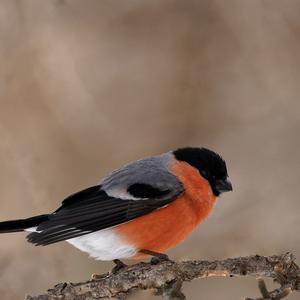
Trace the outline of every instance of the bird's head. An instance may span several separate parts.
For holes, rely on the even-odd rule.
[[[222,192],[232,191],[232,185],[228,177],[227,169],[226,164],[222,157],[213,151],[205,148],[199,148],[188,147],[184,148],[180,148],[172,152],[177,160],[186,162],[198,170],[201,175],[209,182],[212,189],[214,195],[219,196]]]

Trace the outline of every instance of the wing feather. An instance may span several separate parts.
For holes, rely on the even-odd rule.
[[[168,199],[164,198],[163,200],[158,199],[144,200],[127,200],[114,198],[109,196],[98,185],[98,196],[95,195],[95,190],[92,189],[92,198],[88,197],[88,193],[84,193],[84,198],[81,202],[76,195],[76,203],[69,202],[69,206],[64,203],[56,212],[49,216],[49,220],[42,223],[37,227],[37,231],[29,234],[27,237],[28,241],[37,245],[46,245],[73,238],[89,233],[118,225],[129,221],[135,218],[142,216],[168,204],[174,200],[173,196]]]

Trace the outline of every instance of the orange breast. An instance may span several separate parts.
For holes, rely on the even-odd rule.
[[[216,198],[213,194],[209,184],[199,173],[196,169],[184,162],[176,162],[173,166],[173,171],[184,185],[185,189],[185,193],[169,205],[144,216],[140,217],[125,224],[118,226],[116,229],[128,242],[133,244],[139,249],[145,249],[163,253],[184,240],[195,228],[199,224],[209,215],[214,206]],[[145,254],[139,254],[133,258],[144,258]]]

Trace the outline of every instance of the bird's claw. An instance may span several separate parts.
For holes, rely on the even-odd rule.
[[[168,261],[170,260],[168,256],[169,255],[159,253],[158,254],[152,257],[150,261],[151,264],[154,265],[158,264],[159,263],[164,261]]]
[[[127,267],[127,265],[120,260],[119,259],[116,259],[112,261],[116,264],[115,265],[111,271],[112,274],[116,274],[117,273],[121,270]]]

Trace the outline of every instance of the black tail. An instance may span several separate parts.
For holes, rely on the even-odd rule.
[[[38,226],[41,223],[48,220],[48,215],[41,215],[37,216],[25,219],[14,220],[10,221],[0,222],[0,233],[4,233],[17,232],[24,231],[24,230],[29,228]]]

